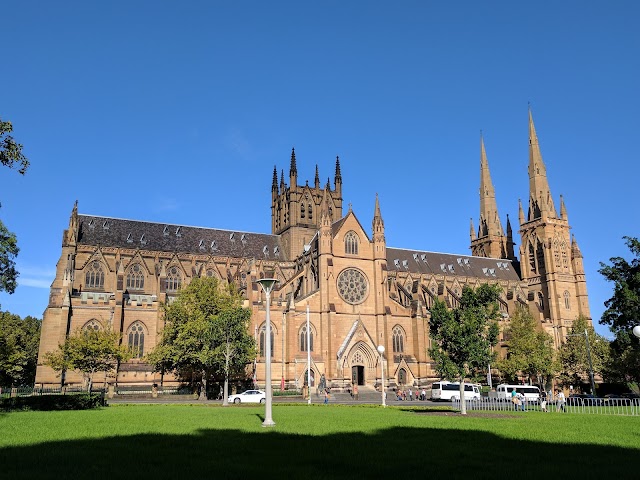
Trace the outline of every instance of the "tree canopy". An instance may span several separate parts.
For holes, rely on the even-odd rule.
[[[505,329],[505,336],[508,340],[508,357],[497,362],[496,367],[511,381],[516,381],[520,372],[540,384],[545,383],[545,379],[552,375],[556,369],[554,358],[554,349],[553,340],[551,336],[538,328],[538,323],[527,309],[518,307],[511,318],[509,326]]]
[[[634,257],[629,261],[621,257],[610,257],[610,264],[600,263],[599,273],[607,280],[613,283],[614,289],[612,297],[605,302],[606,309],[601,318],[600,323],[608,326],[615,336],[614,340],[611,345],[612,351],[612,356],[608,371],[612,379],[640,385],[640,340],[634,337],[632,333],[633,327],[640,324],[640,241],[634,237],[624,237],[627,245]]]
[[[94,374],[98,372],[112,373],[118,364],[131,358],[131,353],[128,347],[120,344],[120,334],[109,329],[79,329],[67,338],[63,344],[59,345],[58,350],[46,353],[44,357],[44,364],[49,366],[61,373],[68,370],[74,370],[82,373],[87,383],[87,390],[91,392]]]
[[[8,121],[3,121],[0,117],[0,164],[7,167],[17,169],[19,174],[25,174],[25,173],[29,166],[29,162],[22,152],[23,146],[22,144],[16,143],[12,135],[10,135],[13,130],[12,122]]]
[[[216,278],[196,278],[180,292],[175,300],[164,307],[165,328],[162,333],[161,341],[147,357],[147,361],[153,364],[157,371],[173,371],[182,378],[196,378],[202,385],[200,395],[202,399],[206,398],[207,382],[211,379],[225,379],[225,403],[227,398],[229,378],[235,376],[246,376],[245,368],[255,357],[255,340],[249,333],[250,311],[242,307],[242,298],[237,292],[233,284],[221,284]]]
[[[8,312],[0,312],[0,386],[32,386],[35,380],[39,342],[40,338],[41,324],[40,320],[30,316],[23,319],[19,316]]]
[[[603,375],[608,364],[610,355],[610,345],[608,340],[597,334],[585,317],[579,316],[573,323],[565,342],[559,350],[559,358],[561,369],[559,377],[561,382],[566,385],[580,384],[589,381],[590,369],[587,345],[587,339],[584,333],[586,329],[594,375]]]
[[[6,228],[4,224],[0,220],[0,291],[5,291],[10,294],[14,293],[17,286],[17,281],[18,273],[15,267],[15,259],[19,252],[16,236]],[[29,166],[29,162],[22,152],[23,145],[16,143],[11,134],[13,127],[10,121],[3,121],[0,117],[0,165],[6,166],[12,169],[17,169],[19,174],[24,174]]]
[[[498,285],[483,284],[475,290],[467,286],[463,288],[459,307],[450,310],[443,301],[435,300],[430,310],[429,326],[432,343],[429,353],[434,362],[436,371],[443,378],[460,381],[461,401],[464,393],[463,382],[475,370],[485,370],[495,357],[491,347],[496,344],[499,332],[497,321],[500,315],[498,300],[501,291]],[[462,414],[466,413],[465,402],[461,402]]]

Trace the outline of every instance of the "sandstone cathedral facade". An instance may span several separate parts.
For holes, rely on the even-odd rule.
[[[314,184],[299,185],[295,150],[291,154],[288,181],[274,169],[271,191],[272,234],[240,232],[78,214],[76,203],[62,239],[62,248],[43,321],[36,384],[47,386],[80,383],[83,379],[74,372],[56,372],[41,363],[44,355],[81,328],[109,328],[119,331],[135,357],[118,368],[116,381],[121,385],[176,384],[176,378],[153,371],[143,358],[158,342],[164,325],[161,305],[171,299],[194,278],[208,276],[235,283],[252,313],[251,328],[259,350],[254,369],[258,384],[265,384],[265,296],[256,280],[269,276],[279,280],[271,296],[271,354],[274,385],[303,386],[307,370],[307,348],[311,355],[311,382],[313,387],[324,373],[328,386],[342,388],[354,383],[365,386],[379,385],[381,369],[377,345],[385,346],[385,378],[389,385],[426,385],[438,378],[427,352],[430,344],[428,322],[429,308],[436,297],[455,309],[465,285],[473,287],[483,283],[499,284],[502,289],[500,304],[503,328],[517,307],[527,308],[559,346],[578,315],[591,319],[582,256],[575,238],[571,237],[566,208],[561,196],[559,212],[554,205],[532,118],[529,111],[529,198],[526,212],[519,204],[520,260],[515,255],[512,225],[506,217],[506,234],[500,219],[483,141],[480,147],[480,216],[477,230],[471,221],[470,243],[471,255],[386,247],[384,220],[377,195],[370,229],[365,228],[350,207],[344,213],[340,161],[336,158],[334,184],[321,185],[317,165]],[[502,335],[500,345],[502,356],[507,352],[508,342]],[[306,307],[310,311],[310,332],[307,338]]]

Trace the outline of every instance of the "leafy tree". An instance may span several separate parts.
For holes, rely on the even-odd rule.
[[[5,291],[11,294],[16,290],[18,273],[15,268],[15,258],[18,254],[19,250],[17,244],[16,236],[7,229],[4,224],[0,220],[0,291]],[[19,174],[24,174],[29,166],[29,162],[22,152],[23,145],[16,143],[10,133],[14,130],[10,121],[3,121],[0,117],[0,164],[12,168],[17,168]]]
[[[553,340],[551,336],[538,328],[538,323],[527,309],[518,308],[511,318],[510,323],[505,332],[508,339],[508,357],[497,361],[497,367],[508,379],[515,380],[520,372],[538,383],[543,384],[545,379],[552,375],[556,369],[556,365],[554,361],[554,349]]]
[[[429,353],[435,364],[436,370],[441,377],[458,380],[460,384],[461,413],[466,415],[466,407],[464,399],[464,379],[476,370],[485,369],[495,356],[491,349],[497,342],[499,330],[497,320],[500,314],[498,300],[501,291],[499,286],[484,284],[474,290],[466,285],[463,289],[460,306],[450,311],[444,302],[436,300],[430,310],[429,326],[432,343]]]
[[[0,291],[5,291],[10,294],[14,293],[17,286],[17,281],[18,273],[15,267],[15,259],[19,252],[16,236],[6,228],[0,219]]]
[[[603,374],[609,361],[610,351],[610,345],[608,340],[597,334],[585,317],[579,316],[573,323],[565,342],[559,349],[559,358],[561,366],[560,381],[564,384],[577,384],[582,383],[584,378],[590,378],[590,370],[586,336],[584,334],[586,329],[589,343],[594,376]],[[595,395],[596,392],[591,392]]]
[[[29,162],[22,152],[23,145],[16,143],[12,136],[10,134],[13,130],[12,122],[4,121],[0,118],[0,164],[1,164],[10,168],[18,168],[18,173],[24,174],[29,166]]]
[[[626,382],[640,384],[640,344],[638,340],[632,333],[632,328],[640,323],[640,241],[633,237],[624,237],[626,244],[634,256],[630,262],[621,257],[614,257],[610,259],[610,265],[601,262],[599,273],[614,284],[614,292],[612,297],[605,302],[606,309],[601,318],[600,323],[608,326],[615,336],[615,340],[611,344],[612,356],[608,371],[613,378]]]
[[[49,366],[58,371],[74,370],[82,373],[87,383],[87,391],[91,392],[95,372],[104,372],[109,373],[113,372],[118,364],[131,358],[131,353],[128,347],[120,344],[120,334],[111,330],[80,329],[67,338],[63,344],[59,345],[58,350],[46,353],[44,357],[44,364]]]
[[[157,371],[174,371],[183,378],[190,376],[198,378],[201,384],[200,400],[206,399],[207,383],[210,378],[223,376],[225,380],[224,401],[226,405],[228,390],[228,380],[231,375],[244,373],[246,366],[255,355],[255,342],[248,332],[248,323],[251,313],[242,307],[242,299],[232,284],[224,285],[214,278],[196,278],[185,288],[179,294],[175,301],[164,307],[165,325],[160,342],[147,357],[147,361],[153,364]]]
[[[29,315],[23,319],[17,315],[6,312],[0,312],[0,386],[23,386],[34,385],[41,326],[41,321]]]

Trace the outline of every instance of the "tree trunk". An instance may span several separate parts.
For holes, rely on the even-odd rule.
[[[462,377],[459,382],[460,404],[460,411],[461,415],[465,415],[467,414],[466,407],[466,403],[464,393],[465,392],[464,377]]]
[[[199,401],[206,401],[207,399],[207,376],[206,371],[203,370],[202,375],[201,389],[199,399]]]
[[[93,373],[91,373],[88,377],[88,393],[91,394],[92,390],[92,381]]]

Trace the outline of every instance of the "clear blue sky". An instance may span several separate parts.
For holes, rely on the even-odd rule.
[[[584,255],[592,315],[597,322],[613,289],[597,272],[600,261],[629,254],[621,236],[640,236],[636,191],[640,169],[639,149],[640,3],[634,1],[450,2],[419,1],[227,2],[44,2],[7,2],[1,7],[3,47],[0,80],[0,117],[13,121],[14,135],[33,164],[25,176],[0,168],[0,219],[19,236],[20,285],[14,295],[0,294],[1,309],[42,317],[60,251],[62,235],[76,198],[80,213],[256,232],[270,232],[270,188],[274,164],[288,173],[290,149],[296,146],[299,179],[313,181],[316,162],[323,182],[333,173],[336,154],[341,158],[344,198],[365,226],[370,226],[376,191],[380,198],[388,246],[469,254],[469,218],[477,224],[479,213],[479,133],[482,129],[502,221],[509,215],[516,231],[518,198],[528,199],[528,153],[527,102],[531,105],[554,200],[564,195],[570,223]]]

